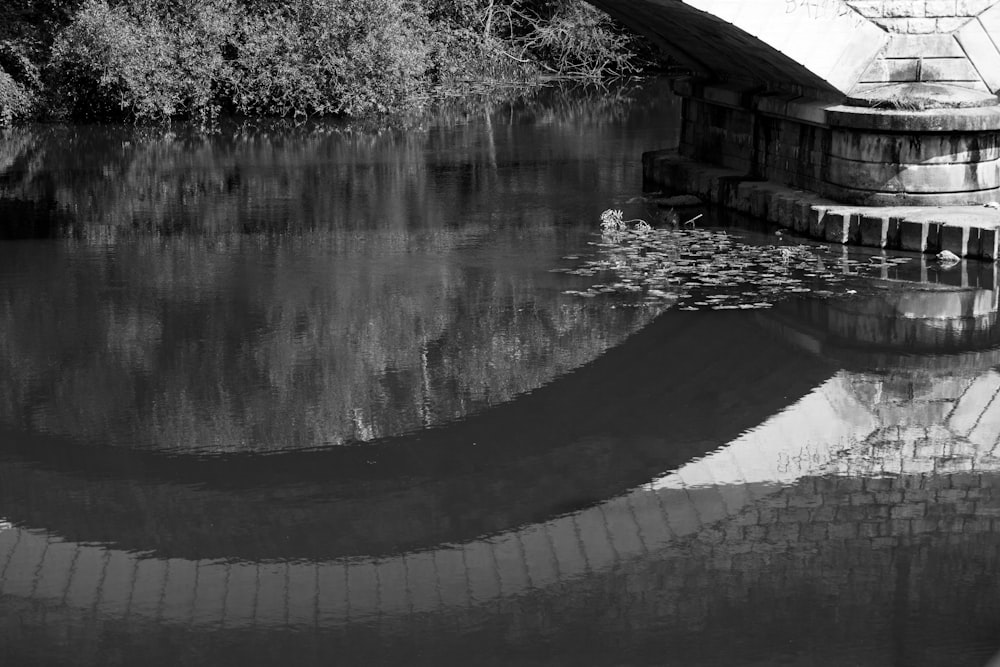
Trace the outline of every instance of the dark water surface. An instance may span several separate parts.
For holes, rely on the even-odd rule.
[[[0,134],[0,349],[0,665],[106,665],[985,665],[1000,647],[1000,334],[996,326],[998,279],[994,267],[967,262],[948,269],[922,260],[825,247],[740,226],[708,209],[696,229],[605,239],[595,233],[603,209],[651,219],[657,210],[641,196],[640,153],[675,139],[677,101],[653,84],[625,92],[551,94],[523,103],[442,115],[404,128],[228,126],[216,134],[114,127],[33,127]]]

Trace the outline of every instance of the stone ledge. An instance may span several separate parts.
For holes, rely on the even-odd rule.
[[[987,201],[996,200],[995,190],[1000,187],[1000,171],[997,160],[972,163],[896,164],[853,160],[830,155],[827,159],[828,165],[827,180],[833,185],[876,193],[907,193],[917,195],[952,195],[973,197],[984,191],[990,191],[992,195]]]
[[[672,81],[672,90],[680,96],[694,98],[718,106],[747,111],[756,111],[772,117],[792,120],[822,127],[827,127],[826,110],[838,103],[831,101],[825,101],[797,93],[761,92],[760,87],[748,84],[730,83],[708,83],[700,82],[690,77],[682,77]]]
[[[826,111],[832,104],[806,97],[798,96],[760,95],[754,97],[754,103],[756,110],[763,114],[779,118],[793,120],[812,125],[827,127]]]
[[[847,105],[891,110],[921,110],[994,107],[998,105],[997,96],[965,86],[925,80],[919,81],[889,81],[872,86],[866,85],[857,88],[847,99]],[[930,58],[910,61],[917,70],[921,66],[932,67]],[[952,62],[956,59],[945,59],[945,62]]]
[[[731,83],[702,83],[686,77],[674,80],[672,87],[675,93],[684,97],[694,97],[715,105],[737,109],[755,110],[763,114],[819,126],[895,132],[978,132],[1000,129],[1000,106],[995,95],[961,86],[925,82],[862,84],[842,104],[789,93],[763,93],[754,85]],[[916,108],[895,108],[894,104],[913,103]]]
[[[680,156],[673,149],[643,153],[643,176],[648,183],[671,190],[697,195],[705,201],[765,219],[807,237],[829,242],[928,253],[949,250],[960,257],[996,261],[1000,252],[1000,210],[979,206],[856,206],[840,204],[811,192],[763,180],[750,180],[742,172],[697,162]]]
[[[995,106],[987,107],[917,110],[881,109],[844,105],[826,107],[827,121],[833,127],[913,133],[932,132],[976,132],[1000,130],[1000,108]]]

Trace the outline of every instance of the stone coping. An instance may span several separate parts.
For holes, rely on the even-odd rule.
[[[822,100],[790,93],[768,92],[735,83],[700,83],[688,78],[681,78],[672,82],[672,91],[684,97],[695,97],[719,106],[742,109],[754,109],[761,113],[824,127],[835,127],[886,132],[980,132],[1000,130],[1000,107],[996,96],[952,86],[919,84],[904,86],[883,86],[864,90],[839,102]],[[911,89],[916,92],[912,95],[915,102],[920,102],[921,109],[891,108],[890,100],[907,98]]]
[[[888,109],[918,110],[995,107],[999,101],[996,95],[973,89],[952,85],[930,82],[895,82],[886,84],[870,85],[862,84],[846,99],[846,105]]]
[[[827,123],[832,126],[857,129],[912,133],[933,132],[974,132],[991,131],[1000,129],[1000,107],[993,106],[985,107],[915,110],[893,109],[880,109],[845,105],[834,105],[826,108]]]
[[[771,222],[807,237],[827,242],[927,253],[948,250],[960,257],[995,262],[1000,252],[1000,210],[982,206],[858,206],[841,204],[809,191],[797,189],[766,180],[754,180],[735,170],[697,162],[681,156],[674,149],[643,153],[643,175],[648,185],[699,196],[703,201],[733,209]]]
[[[672,80],[671,89],[680,96],[702,99],[716,105],[738,109],[755,109],[763,114],[792,119],[802,122],[820,126],[827,126],[826,109],[838,103],[834,101],[823,101],[813,97],[793,93],[771,92],[762,92],[759,88],[737,83],[728,83],[722,82],[708,83],[700,82],[688,76]]]

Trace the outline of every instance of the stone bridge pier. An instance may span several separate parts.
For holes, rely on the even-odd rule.
[[[867,206],[977,206],[1000,199],[1000,112],[996,94],[1000,87],[1000,4],[997,0],[592,0],[595,4],[645,36],[693,73],[675,84],[675,90],[683,96],[681,157],[731,169],[738,180],[770,180],[779,185],[813,192],[840,204]],[[724,201],[724,186],[693,183],[674,188],[696,190]],[[647,154],[647,175],[654,172]]]

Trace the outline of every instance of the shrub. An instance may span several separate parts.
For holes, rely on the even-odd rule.
[[[28,116],[32,110],[33,104],[33,97],[27,89],[16,81],[4,70],[0,68],[0,127],[11,124],[14,120]]]
[[[634,37],[625,32],[605,13],[584,2],[577,0],[558,0],[541,3],[529,3],[529,7],[518,15],[524,26],[523,49],[553,74],[562,77],[595,79],[632,74],[638,71]]]
[[[6,71],[9,76],[28,90],[37,91],[42,88],[41,74],[33,58],[33,49],[31,44],[21,40],[0,41],[0,69]]]
[[[90,0],[84,4],[71,23],[54,41],[50,66],[56,72],[55,81],[62,100],[73,115],[84,116],[126,115],[140,119],[160,120],[180,115],[214,114],[215,90],[224,64],[221,53],[222,44],[228,35],[235,7],[225,2],[212,2],[201,5],[193,13],[162,17],[139,1],[113,7],[104,0]]]
[[[253,115],[303,116],[318,114],[356,115],[399,110],[418,100],[427,89],[429,60],[427,37],[431,28],[419,4],[400,0],[302,0],[296,4],[255,16],[247,16],[240,28],[230,81],[235,108],[242,113]]]
[[[405,106],[426,89],[426,72],[428,68],[428,48],[425,40],[430,29],[420,5],[406,0],[306,0],[299,5],[298,18],[302,31],[305,64],[325,103],[320,113],[340,113],[351,115],[396,110]]]
[[[419,5],[403,0],[304,0],[292,5],[253,14],[226,0],[205,3],[134,0],[113,7],[105,0],[88,0],[53,44],[51,64],[67,107],[75,115],[106,115],[111,111],[139,119],[166,119],[176,116],[213,116],[226,96],[238,112],[253,115],[363,114],[396,110],[412,102],[427,88],[428,50],[424,37],[431,31]]]
[[[210,121],[223,107],[251,116],[363,115],[402,110],[432,96],[536,79],[542,66],[555,76],[596,77],[627,72],[631,63],[630,43],[605,14],[575,0],[84,0],[67,27],[58,33],[50,52],[50,85],[61,107],[73,116],[117,116],[149,121],[191,116]]]
[[[235,57],[230,64],[229,93],[235,109],[242,114],[285,117],[306,115],[323,108],[322,94],[309,74],[302,45],[303,39],[299,24],[283,11],[278,10],[262,16],[247,16],[239,27],[236,41],[239,45]]]
[[[452,34],[462,35],[455,50],[448,30],[443,31],[442,80],[447,80],[448,67],[456,60],[465,63],[461,70],[489,81],[510,81],[529,78],[544,70],[558,78],[602,78],[636,72],[638,43],[618,26],[607,14],[580,0],[427,0],[431,17],[449,27]],[[447,57],[454,51],[458,58]]]
[[[523,56],[521,47],[512,40],[502,21],[492,21],[496,14],[503,14],[495,10],[495,6],[488,5],[480,8],[465,7],[462,13],[439,19],[429,42],[431,68],[429,74],[433,83],[446,89],[459,92],[470,86],[478,86],[509,82],[522,82],[535,79],[538,71],[537,64]],[[470,16],[473,9],[480,13]]]

